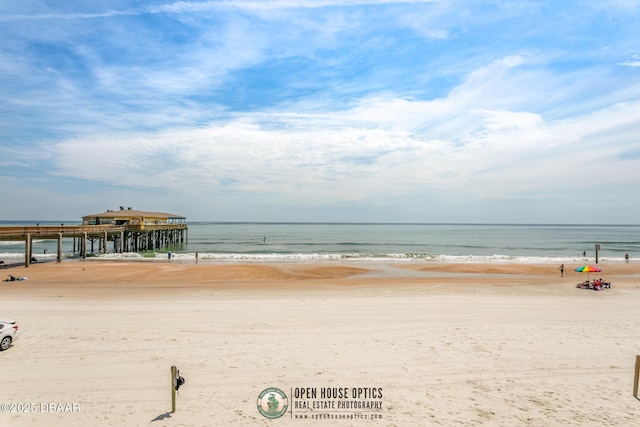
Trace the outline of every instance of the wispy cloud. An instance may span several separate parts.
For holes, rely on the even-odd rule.
[[[619,65],[633,67],[640,67],[640,61],[626,61],[628,62],[624,62],[617,64]]]
[[[50,13],[30,14],[0,15],[0,22],[23,21],[59,20],[77,20],[86,19],[107,18],[121,16],[127,16],[140,15],[145,13],[149,13],[149,10],[141,9],[131,9],[127,10],[108,10],[103,12],[89,13]]]
[[[131,8],[124,8],[120,10],[109,9],[101,12],[84,12],[15,14],[0,15],[0,22],[35,20],[74,20],[108,18],[123,16],[136,16],[150,14],[165,14],[169,13],[188,14],[216,10],[236,10],[261,11],[291,9],[309,9],[362,6],[403,5],[434,3],[442,0],[298,0],[228,1],[181,1],[170,3]]]

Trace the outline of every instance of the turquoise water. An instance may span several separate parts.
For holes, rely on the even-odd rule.
[[[599,261],[624,262],[624,253],[629,253],[632,261],[640,259],[640,226],[634,225],[607,226],[593,225],[499,225],[477,224],[395,224],[241,223],[189,222],[188,242],[180,247],[171,248],[174,260],[194,259],[196,251],[203,262],[251,261],[256,262],[355,260],[435,261],[444,262],[595,262],[595,244],[600,244]],[[23,258],[24,242],[0,242],[0,259]],[[40,258],[55,258],[56,241],[35,241],[33,253]],[[66,256],[73,256],[73,239],[64,239],[63,250]],[[105,254],[101,258],[143,258],[140,254]],[[148,254],[146,259],[166,260],[167,255],[166,250]],[[0,225],[20,225],[33,223],[4,221]],[[40,222],[41,225],[58,224],[65,221]]]

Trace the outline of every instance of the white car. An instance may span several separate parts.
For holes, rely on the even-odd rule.
[[[0,351],[6,350],[11,346],[12,342],[16,340],[18,336],[17,332],[19,328],[15,320],[4,319],[0,319]]]

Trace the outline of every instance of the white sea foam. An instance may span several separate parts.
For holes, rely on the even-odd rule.
[[[213,253],[201,252],[197,255],[202,262],[254,262],[258,263],[279,262],[328,262],[333,261],[376,262],[404,262],[408,263],[425,262],[454,263],[511,263],[532,264],[559,263],[578,264],[595,264],[595,259],[591,257],[533,256],[516,256],[496,254],[492,255],[437,255],[414,253],[404,254],[400,253],[380,254],[356,253],[332,253],[328,254],[312,253]],[[146,253],[125,252],[125,253],[90,254],[87,260],[117,260],[157,262],[169,260],[166,252]],[[180,253],[172,252],[171,259],[178,262],[185,261],[195,261],[195,252]],[[24,252],[0,252],[0,260],[13,261],[24,259]],[[47,254],[39,253],[33,254],[40,261],[53,260],[57,257],[56,253],[48,252]],[[599,257],[600,262],[624,262],[624,258],[616,257]],[[80,259],[77,254],[63,253],[63,258],[69,258]],[[629,262],[639,262],[640,258],[631,257]]]
[[[199,261],[224,263],[235,262],[253,262],[258,263],[281,262],[288,263],[345,261],[362,262],[398,262],[415,263],[422,262],[453,263],[484,263],[555,264],[567,263],[572,264],[594,264],[596,260],[579,257],[549,257],[494,255],[488,256],[477,256],[473,255],[465,256],[439,255],[434,256],[422,254],[378,254],[374,255],[368,254],[280,254],[276,253],[264,254],[229,253],[198,253]],[[157,262],[165,262],[169,261],[167,253],[153,253],[154,256],[131,253],[112,253],[95,255],[87,259],[94,260],[119,260]],[[177,262],[195,262],[195,253],[172,253],[171,260]],[[618,263],[625,261],[618,258],[606,258],[599,258],[599,262]],[[640,258],[631,258],[630,262],[638,262]]]
[[[14,246],[19,245],[24,246],[24,241],[0,241],[0,246]]]
[[[348,254],[286,253],[263,253],[259,254],[239,253],[199,253],[198,257],[201,262],[210,263],[280,263],[329,262],[379,262],[412,263],[487,263],[499,264],[504,263],[529,264],[595,264],[594,258],[572,257],[509,256],[497,254],[488,256],[468,255],[449,255],[407,254],[368,254],[352,253]],[[92,254],[85,259],[90,261],[113,260],[144,262],[168,262],[168,253],[144,253],[127,252],[122,253]],[[23,261],[25,253],[13,252],[0,253],[0,260],[7,262]],[[195,262],[195,253],[172,253],[171,261],[180,262]],[[56,259],[57,255],[53,253],[34,254],[38,261],[51,261]],[[608,257],[600,257],[599,261],[603,263],[622,263],[625,259]],[[63,254],[63,258],[83,259],[77,255]],[[640,258],[630,258],[630,262],[640,262]]]

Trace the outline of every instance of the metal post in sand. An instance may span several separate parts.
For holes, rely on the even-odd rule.
[[[176,377],[177,379],[176,370],[176,366],[172,366],[171,369],[171,385],[172,407],[172,411],[170,412],[174,413],[176,409]]]
[[[638,389],[640,374],[640,355],[637,355],[636,358],[635,368],[634,385],[633,393],[634,397],[638,398]]]

